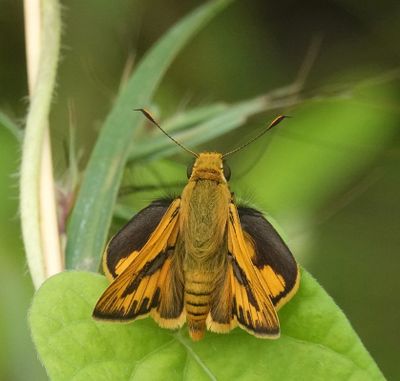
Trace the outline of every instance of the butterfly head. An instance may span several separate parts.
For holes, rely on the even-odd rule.
[[[215,181],[219,183],[226,183],[230,178],[231,173],[229,167],[223,160],[221,153],[213,152],[205,152],[199,154],[197,158],[188,166],[187,175],[190,181],[207,180]]]

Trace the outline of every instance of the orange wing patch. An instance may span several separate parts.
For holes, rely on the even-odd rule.
[[[275,272],[272,267],[267,265],[257,270],[262,274],[262,279],[265,280],[264,284],[266,289],[269,296],[272,297],[276,296],[284,292],[285,288],[285,281],[282,275]],[[251,259],[254,264],[253,258],[255,258],[255,251],[253,243],[251,239],[247,233],[244,233],[244,238],[246,247]]]
[[[116,265],[114,270],[118,277],[123,271],[125,271],[128,266],[132,262],[139,252],[137,251],[133,251],[129,256],[121,258]],[[111,282],[116,278],[109,270],[106,263],[107,257],[108,248],[106,248],[106,249],[103,256],[103,270],[108,280]]]
[[[101,296],[94,309],[93,316],[99,319],[126,321],[144,317],[151,314],[160,325],[171,328],[177,327],[183,324],[185,318],[183,310],[183,283],[180,278],[179,264],[175,263],[173,254],[178,235],[179,225],[179,213],[180,199],[176,199],[172,203],[147,242],[139,252],[135,252],[116,267],[122,271]],[[168,283],[172,287],[165,287]],[[175,269],[171,270],[172,265]]]

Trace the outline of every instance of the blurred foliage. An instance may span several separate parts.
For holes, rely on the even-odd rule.
[[[215,19],[179,56],[168,71],[155,98],[153,110],[160,110],[159,117],[162,122],[174,117],[179,111],[220,101],[231,103],[251,98],[294,81],[312,39],[322,35],[322,42],[317,59],[304,88],[318,97],[299,106],[277,110],[293,116],[272,133],[232,158],[230,165],[233,171],[232,190],[271,214],[280,223],[298,259],[318,280],[341,307],[388,379],[400,379],[400,368],[397,361],[397,325],[400,320],[400,285],[396,271],[399,267],[400,193],[399,109],[400,87],[396,76],[390,81],[366,81],[367,78],[378,78],[399,66],[400,5],[397,1],[363,2],[348,0],[319,2],[286,0],[278,2],[251,1],[234,4]],[[112,105],[119,88],[139,57],[175,22],[201,2],[197,1],[84,1],[71,0],[64,3],[64,21],[63,50],[51,121],[57,176],[61,179],[66,170],[65,147],[68,143],[70,121],[68,104],[73,104],[76,134],[81,170],[85,167],[102,121]],[[7,129],[0,128],[0,227],[1,271],[4,287],[1,293],[0,337],[5,344],[0,351],[0,378],[7,380],[46,379],[32,346],[26,324],[26,313],[33,290],[26,268],[19,231],[16,178],[20,151],[17,141]],[[0,109],[17,125],[25,118],[27,90],[25,70],[22,3],[9,0],[0,0],[0,7]],[[162,160],[134,161],[127,170],[123,185],[135,187],[135,192],[119,199],[119,215],[138,210],[156,196],[169,191],[167,183],[179,183],[172,191],[177,192],[185,181],[185,163],[190,159],[180,153]],[[206,149],[229,150],[251,137],[275,115],[270,112],[254,116],[243,127],[209,143],[190,147],[197,150]],[[125,219],[115,218],[113,232]],[[152,191],[142,190],[162,184],[162,189]]]

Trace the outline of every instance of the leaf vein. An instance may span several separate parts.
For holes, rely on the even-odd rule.
[[[217,381],[216,377],[206,365],[194,350],[185,342],[180,333],[179,331],[175,336],[176,340],[186,349],[188,356],[188,358],[190,354],[194,360],[198,363],[208,377],[213,381]]]

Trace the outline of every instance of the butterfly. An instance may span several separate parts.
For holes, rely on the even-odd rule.
[[[190,337],[194,340],[202,339],[207,329],[219,333],[226,333],[238,326],[258,338],[278,338],[281,331],[277,311],[294,296],[299,286],[300,274],[298,266],[288,247],[263,214],[255,209],[237,205],[228,185],[230,170],[224,158],[248,145],[281,121],[285,116],[279,116],[260,134],[244,145],[226,154],[215,152],[196,153],[183,146],[164,131],[147,110],[139,109],[143,114],[177,144],[196,157],[193,164],[188,167],[188,182],[179,198],[156,200],[135,215],[109,242],[103,256],[103,270],[111,282],[98,301],[92,314],[95,319],[125,322],[150,316],[163,328],[176,329],[187,323]]]

